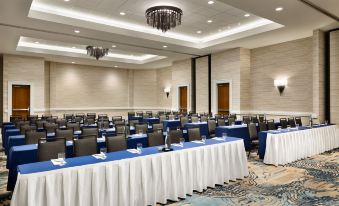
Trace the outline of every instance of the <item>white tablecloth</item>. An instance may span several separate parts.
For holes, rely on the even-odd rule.
[[[270,133],[267,135],[266,144],[266,148],[264,160],[264,163],[268,164],[279,165],[283,165],[298,160],[322,153],[339,147],[339,137],[337,129],[337,126],[333,125],[331,126],[327,126],[316,128],[291,132],[274,134]]]
[[[235,141],[165,153],[160,153],[147,156],[69,168],[31,174],[19,175],[11,203],[12,206],[89,206],[113,206],[154,205],[158,202],[162,203],[166,203],[168,199],[176,201],[178,197],[185,198],[187,194],[192,194],[194,190],[201,192],[208,187],[213,187],[217,184],[222,184],[231,180],[241,179],[248,175],[248,171],[247,160],[243,140]]]

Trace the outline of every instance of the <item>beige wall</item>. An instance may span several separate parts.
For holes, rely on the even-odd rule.
[[[174,88],[173,86],[172,88],[172,68],[163,68],[157,70],[157,90],[158,106],[167,109],[171,109],[172,107],[172,95]],[[165,88],[170,88],[170,92],[171,91],[168,97],[168,99],[164,91]]]
[[[208,95],[208,57],[206,56],[207,57],[203,57],[196,59],[196,112],[201,113],[208,112],[209,107],[208,104],[209,104]]]
[[[297,40],[251,50],[251,88],[250,92],[251,96],[251,110],[262,113],[292,113],[313,113],[313,97],[312,54],[312,38],[306,38],[304,39]],[[274,79],[288,79],[288,85],[281,97],[278,91],[274,86]]]
[[[331,108],[330,106],[331,118],[331,122],[337,124],[339,123],[339,31],[334,31],[330,33],[330,85],[330,100]]]

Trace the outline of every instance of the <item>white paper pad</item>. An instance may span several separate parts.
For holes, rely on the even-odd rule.
[[[224,139],[220,137],[215,137],[211,139],[219,141],[224,141]]]
[[[66,164],[66,161],[63,159],[51,159],[52,164],[58,166],[62,166]]]
[[[103,153],[99,153],[101,154],[93,154],[92,156],[97,159],[102,159],[102,160],[106,159],[106,155]]]
[[[171,143],[171,146],[182,147],[182,145],[177,143],[173,143],[172,145]]]
[[[199,144],[204,144],[204,142],[203,141],[195,140],[193,141],[191,141],[191,142]]]
[[[127,149],[127,151],[131,153],[138,154],[139,153],[137,149]]]

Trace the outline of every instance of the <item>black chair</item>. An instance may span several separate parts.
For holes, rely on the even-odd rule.
[[[296,127],[296,123],[294,118],[293,117],[289,117],[291,118],[288,118],[288,122],[291,128],[292,127]]]
[[[220,114],[215,114],[215,116],[214,116],[216,120],[223,118],[224,117]]]
[[[122,116],[113,116],[112,119],[113,123],[116,121],[121,121],[122,120]]]
[[[123,136],[115,136],[113,137],[106,137],[106,142],[107,152],[113,152],[118,151],[125,150],[127,149],[127,145],[126,138]]]
[[[153,115],[152,111],[146,111],[146,115],[150,118],[154,116]]]
[[[148,125],[143,123],[139,123],[141,124],[136,124],[135,127],[135,131],[136,133],[140,133],[141,130],[142,134],[146,134],[148,129]]]
[[[185,127],[185,123],[186,125],[189,121],[189,120],[187,116],[182,116],[184,117],[180,117],[180,119],[181,127],[184,128]]]
[[[192,116],[191,118],[191,122],[194,123],[199,122],[199,120],[198,116]]]
[[[280,118],[280,123],[282,128],[285,129],[287,128],[288,124],[288,122],[286,118]]]
[[[64,119],[58,119],[57,118],[56,123],[58,126],[58,128],[65,127],[66,127],[67,123],[68,122]]]
[[[200,117],[200,121],[203,122],[207,122],[208,120],[208,116],[204,115]]]
[[[66,140],[62,138],[58,138],[53,141],[46,141],[46,139],[40,139],[38,142],[38,161],[48,161],[52,159],[57,159],[59,153],[63,153],[66,154]]]
[[[55,137],[58,138],[64,138],[68,141],[72,141],[74,136],[74,132],[73,129],[56,129],[55,133]]]
[[[222,118],[218,118],[220,119],[217,119],[218,126],[226,126],[225,120]]]
[[[86,117],[87,115],[87,118],[92,119],[94,119],[95,121],[96,117],[96,113],[87,113]]]
[[[117,135],[122,135],[126,137],[126,134],[127,136],[129,130],[128,126],[124,125],[115,125],[115,130]]]
[[[259,122],[259,128],[260,132],[267,131],[268,129],[268,125],[264,122]]]
[[[259,144],[258,135],[257,128],[255,123],[251,123],[248,125],[248,129],[251,142],[251,147],[249,151],[248,156],[249,157],[251,152],[253,148],[253,146],[258,146]]]
[[[109,127],[109,121],[105,120],[106,121],[98,121],[97,123],[98,129],[108,129]]]
[[[78,123],[67,123],[67,129],[73,129],[74,133],[76,131],[80,131],[81,129],[80,128],[80,124]]]
[[[28,117],[28,121],[29,121],[31,125],[35,124],[36,120],[38,120],[38,115],[31,115]]]
[[[21,127],[21,126],[26,125],[30,125],[30,122],[29,121],[25,121],[19,120],[21,121],[17,121],[15,124],[15,127],[18,129],[22,128]]]
[[[229,117],[228,120],[228,125],[233,125],[231,124],[235,123],[235,118],[233,117]]]
[[[74,121],[73,120],[73,114],[64,114],[64,119],[68,122]]]
[[[212,138],[213,137],[215,136],[216,122],[215,120],[208,120],[208,124],[209,134]]]
[[[136,124],[139,124],[139,120],[130,120],[129,122],[129,126],[131,126],[135,127]]]
[[[82,131],[81,135],[82,134],[84,136],[86,136],[91,135],[96,137],[97,139],[98,137],[98,128],[83,128]]]
[[[259,123],[259,121],[256,115],[255,116],[251,116],[251,122],[254,123]]]
[[[73,155],[74,157],[85,156],[89,155],[96,154],[98,153],[97,148],[97,141],[95,137],[95,136],[90,137],[92,138],[88,138],[76,139],[72,142],[74,142],[73,147]]]
[[[25,132],[32,131],[36,131],[36,126],[33,126],[25,124],[20,127],[20,133],[23,135],[27,133]]]
[[[274,120],[268,120],[267,122],[268,130],[275,130],[278,128],[276,128]]]
[[[46,121],[48,120],[38,120],[37,119],[36,124],[37,129],[44,129],[44,124],[49,122]]]
[[[251,120],[249,116],[243,116],[243,122],[246,124],[250,124],[251,122]]]
[[[48,133],[55,133],[55,131],[58,127],[59,126],[55,123],[44,123],[43,128],[44,126],[44,130]]]
[[[161,132],[154,132],[152,133],[148,133],[148,143],[150,147],[155,146],[164,145],[164,140],[163,133]]]
[[[74,117],[74,122],[81,123],[83,122],[83,117],[79,116],[75,116],[77,117]]]
[[[169,132],[170,142],[173,143],[180,143],[180,139],[183,138],[183,134],[181,130],[170,130]]]
[[[120,120],[116,120],[114,121],[114,125],[125,125],[126,123],[124,119]],[[136,121],[137,121],[137,120],[136,119]]]
[[[141,111],[137,111],[136,114],[136,116],[140,116],[143,117],[143,112]]]
[[[45,139],[47,136],[45,131],[37,132],[39,131],[27,131],[25,134],[25,144],[38,144],[40,138],[41,139]]]
[[[189,141],[200,140],[201,140],[200,129],[201,128],[190,128],[189,127],[188,132]]]
[[[265,122],[265,115],[259,115],[259,122]]]
[[[153,124],[152,126],[154,132],[155,131],[162,130],[163,132],[163,124],[159,124],[161,123],[157,124]]]
[[[297,125],[302,126],[302,121],[301,117],[295,117],[296,124],[299,124]]]

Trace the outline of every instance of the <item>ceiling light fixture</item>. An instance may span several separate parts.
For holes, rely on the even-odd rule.
[[[119,66],[116,65],[113,67],[117,68]]]
[[[113,49],[114,48],[118,47],[116,45],[112,45]]]
[[[75,33],[80,33],[80,30],[76,30],[78,29],[74,30]]]
[[[75,62],[70,62],[73,64],[75,64]]]
[[[208,1],[208,4],[212,5],[213,4],[216,2],[212,1]]]
[[[181,20],[183,13],[181,9],[176,7],[170,6],[156,6],[150,8],[146,10],[145,15],[147,20],[147,24],[162,31],[163,32],[165,32],[171,29],[176,27],[177,25],[181,25]]]
[[[201,34],[203,32],[199,30],[199,31],[196,32],[199,34]]]
[[[212,23],[213,21],[212,20],[208,20],[207,23]]]
[[[282,11],[283,9],[283,7],[278,7],[274,10],[278,11]]]
[[[243,16],[248,17],[251,15],[249,14],[248,13]]]
[[[33,42],[36,44],[39,44],[39,42],[37,41]]]
[[[123,16],[127,14],[124,12],[120,12],[120,16],[121,15]]]
[[[87,50],[87,54],[91,56],[96,58],[98,61],[98,59],[103,57],[107,55],[108,55],[109,48],[108,50],[108,48],[98,47],[91,46],[87,46],[86,49]]]
[[[169,46],[165,45],[164,44],[163,48],[167,48]]]
[[[65,2],[69,2],[71,0],[64,0]]]

